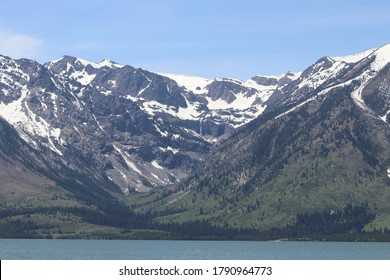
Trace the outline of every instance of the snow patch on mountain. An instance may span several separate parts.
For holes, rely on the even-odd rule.
[[[354,90],[351,94],[352,97],[357,105],[361,108],[367,111],[371,112],[371,111],[367,105],[365,103],[362,97],[362,91],[371,78],[373,77],[372,72],[371,73],[366,71],[360,78],[360,82],[361,82],[360,86]]]
[[[83,85],[89,85],[93,80],[96,76],[96,74],[90,74],[84,70],[81,72],[77,72],[77,71],[70,75],[70,78],[72,78],[76,80]]]
[[[285,112],[282,113],[274,118],[275,120],[280,118],[281,117],[290,113],[291,112],[292,112],[308,103],[316,99],[316,97],[311,97],[313,98],[310,98],[297,105],[290,109]]]
[[[331,78],[334,77],[341,71],[345,68],[346,64],[344,61],[335,61],[333,62],[331,67],[327,68],[326,68],[325,64],[326,66],[327,61],[323,60],[323,61],[316,65],[315,64],[316,70],[316,72],[309,76],[303,79],[301,83],[299,84],[298,89],[306,87],[313,88],[313,89],[318,87]],[[331,60],[332,58],[328,57],[327,59]]]
[[[375,56],[375,60],[373,64],[372,65],[372,70],[379,71],[384,67],[390,62],[390,44],[388,44],[384,46],[380,48],[379,48],[371,54]]]
[[[341,61],[347,63],[355,63],[365,58],[369,55],[373,53],[376,49],[371,49],[366,51],[345,56],[332,56],[331,58],[335,61]]]
[[[115,149],[121,156],[125,161],[128,167],[130,168],[136,172],[141,175],[143,175],[142,171],[129,159],[128,155],[127,155],[119,148],[115,145],[113,145]]]
[[[177,117],[181,119],[188,120],[198,120],[200,116],[202,113],[199,109],[198,111],[199,105],[200,104],[194,103],[189,103],[187,100],[187,108],[185,108],[179,107],[178,113],[173,114]]]
[[[382,121],[386,122],[387,124],[387,117],[390,113],[390,110],[388,110],[384,115],[379,118],[383,120]]]
[[[124,67],[124,66],[120,64],[115,62],[108,59],[105,59],[98,63],[99,68],[100,67],[104,67],[115,68],[120,68]]]
[[[278,86],[274,85],[266,86],[258,84],[257,82],[251,79],[244,81],[240,84],[243,85],[245,87],[252,88],[257,90],[261,93],[264,93],[264,97],[268,97],[269,94],[273,94],[272,93],[276,88]]]
[[[360,83],[360,86],[351,93],[352,97],[355,101],[358,106],[367,111],[373,114],[372,110],[366,105],[362,97],[362,92],[365,87],[371,79],[375,77],[378,72],[390,63],[390,44],[389,44],[370,52],[364,52],[368,54],[367,59],[374,59],[369,68],[364,71],[357,79]],[[382,120],[386,122],[386,115],[383,117],[379,116]]]
[[[244,92],[240,92],[240,93],[235,95],[236,99],[232,102],[230,104],[225,101],[226,100],[221,99],[213,100],[209,97],[206,97],[208,104],[209,109],[225,109],[232,108],[240,110],[246,109],[252,106],[252,105],[255,101],[257,97],[256,95],[251,95],[253,96],[247,97]]]
[[[34,113],[29,107],[26,99],[28,90],[24,87],[20,98],[10,103],[6,104],[0,102],[0,116],[8,122],[13,125],[23,139],[37,147],[37,140],[32,139],[32,135],[41,137],[47,140],[48,144],[42,143],[48,146],[51,150],[62,156],[63,156],[62,152],[54,145],[53,138],[60,146],[62,142],[60,140],[61,128],[54,128],[45,120],[39,116]]]
[[[99,69],[103,67],[116,68],[120,68],[124,66],[108,59],[103,59],[101,62],[97,63],[85,59],[79,58],[77,58],[77,62],[78,62],[85,66],[91,66],[96,69]],[[63,57],[58,60],[58,61],[62,59],[63,59]]]
[[[178,85],[183,87],[197,94],[203,94],[207,92],[206,88],[213,80],[205,78],[194,76],[189,76],[176,74],[162,73],[156,73],[158,74],[169,78],[175,81]]]
[[[164,152],[170,151],[174,154],[180,153],[179,152],[179,150],[177,149],[171,148],[173,147],[168,146],[167,148],[159,147],[160,150]]]
[[[158,169],[162,169],[163,171],[164,168],[158,164],[159,163],[155,160],[154,159],[151,163],[154,167]]]
[[[149,114],[149,115],[154,116],[156,115],[156,112],[160,112],[165,113],[172,115],[173,115],[177,114],[176,107],[163,104],[162,104],[156,101],[146,101],[141,104],[141,108]]]

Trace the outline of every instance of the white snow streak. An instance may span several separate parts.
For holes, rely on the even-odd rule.
[[[113,145],[115,149],[122,157],[125,161],[128,167],[132,169],[136,172],[141,175],[143,175],[142,173],[134,163],[130,161],[127,155],[123,152],[122,152],[120,148],[119,148],[115,145]]]
[[[161,166],[160,166],[156,160],[155,160],[151,162],[152,165],[158,169],[165,169]]]
[[[56,147],[51,138],[54,138],[60,144],[60,137],[61,129],[57,128],[52,128],[47,121],[42,118],[34,113],[29,107],[26,100],[27,93],[27,89],[23,87],[22,95],[19,99],[7,104],[0,103],[0,116],[4,118],[8,122],[16,128],[22,138],[28,142],[36,145],[36,143],[32,140],[30,136],[34,135],[46,138],[49,144],[49,148],[58,154],[62,156],[63,154]]]

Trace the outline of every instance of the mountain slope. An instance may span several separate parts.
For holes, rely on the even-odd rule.
[[[389,46],[385,46],[376,50],[364,53],[357,59],[341,59],[323,58],[303,72],[299,78],[271,96],[266,111],[258,118],[238,131],[207,158],[193,174],[179,185],[174,192],[161,200],[158,205],[163,221],[184,221],[190,219],[203,219],[221,225],[268,228],[275,226],[282,227],[294,222],[298,214],[319,211],[334,211],[344,209],[348,204],[359,205],[368,202],[369,207],[377,214],[376,219],[371,223],[372,227],[390,227],[390,209],[387,202],[390,198],[390,180],[388,171],[390,166],[390,128],[386,118],[389,104],[388,80],[390,59],[386,59]],[[158,207],[152,204],[152,208]]]
[[[49,148],[43,155],[18,136],[18,132],[0,117],[0,233],[2,237],[40,237],[61,235],[66,236],[84,235],[115,231],[115,227],[110,227],[103,224],[100,219],[105,216],[112,219],[108,210],[120,209],[112,194],[98,185],[96,181],[83,177],[64,166],[58,166],[55,170],[48,162],[50,152]],[[112,193],[115,193],[115,188],[112,188]]]
[[[22,139],[20,139],[15,130],[6,122],[0,118],[0,166],[1,196],[2,203],[12,204],[18,201],[33,200],[37,200],[41,194],[40,191],[46,192],[46,196],[52,197],[60,194],[56,190],[54,182],[40,173],[41,169],[39,166],[40,164],[45,165],[41,158],[35,153],[33,149],[26,144]]]

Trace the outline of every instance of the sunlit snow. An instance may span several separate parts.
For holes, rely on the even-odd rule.
[[[160,166],[156,160],[155,160],[151,162],[152,165],[158,169],[165,169],[161,166]]]
[[[128,167],[132,169],[136,172],[140,174],[140,175],[144,175],[143,174],[140,170],[129,158],[122,150],[115,145],[113,145],[115,149],[121,156],[125,161]]]
[[[202,93],[206,93],[206,88],[213,80],[205,78],[193,76],[189,76],[176,74],[161,73],[157,73],[160,75],[165,76],[175,81],[178,85],[186,88],[186,89],[198,94]]]
[[[23,139],[30,143],[35,143],[31,140],[29,135],[36,135],[48,139],[49,144],[49,148],[58,154],[62,156],[62,153],[56,147],[51,138],[53,138],[60,143],[59,139],[61,131],[61,129],[57,128],[53,128],[48,124],[46,120],[35,114],[29,107],[26,101],[27,91],[25,87],[22,92],[22,96],[18,99],[8,104],[0,103],[0,116],[10,123],[17,129]]]
[[[342,61],[348,63],[355,63],[363,59],[375,51],[377,49],[371,49],[366,51],[350,55],[344,56],[332,56],[331,58],[336,61]]]

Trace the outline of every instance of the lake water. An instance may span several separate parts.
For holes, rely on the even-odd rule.
[[[48,260],[158,260],[254,260],[262,259],[274,260],[390,260],[390,243],[340,242],[274,242],[240,241],[193,241],[113,240],[41,240],[19,239],[0,239],[0,260],[31,260],[35,259]]]

